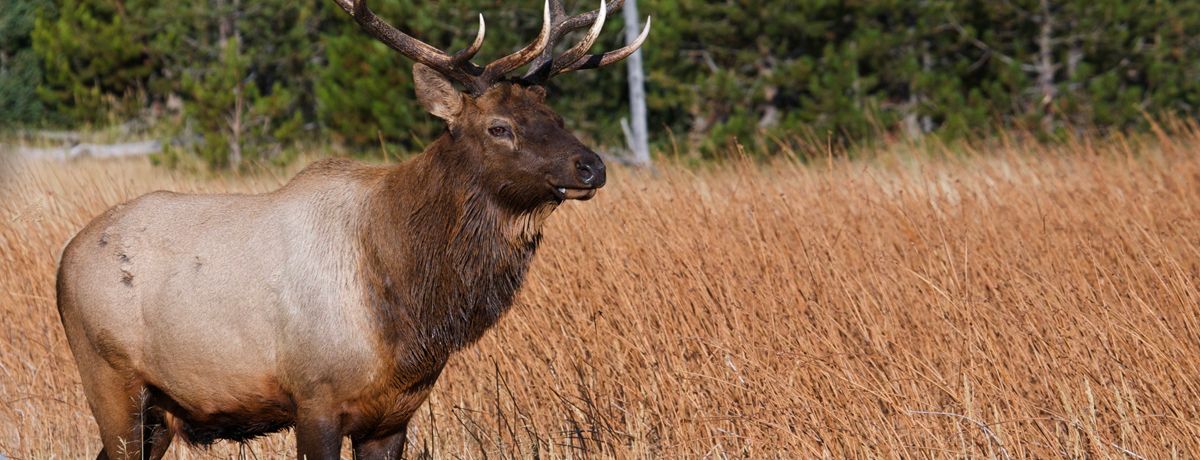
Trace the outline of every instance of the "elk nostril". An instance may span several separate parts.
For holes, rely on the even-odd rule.
[[[592,167],[586,163],[582,161],[576,161],[575,165],[578,172],[578,176],[581,181],[586,184],[590,184],[594,178],[595,174]]]

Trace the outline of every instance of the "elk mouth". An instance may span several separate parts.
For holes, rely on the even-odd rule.
[[[585,201],[590,199],[595,196],[597,189],[595,188],[575,188],[558,186],[553,188],[555,196],[559,201],[568,200],[578,200]]]

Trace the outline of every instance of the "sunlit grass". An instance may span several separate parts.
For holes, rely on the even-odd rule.
[[[1188,132],[1155,140],[1074,141],[1051,148],[1009,140],[940,156],[910,156],[902,145],[863,161],[828,159],[758,165],[735,161],[712,169],[660,166],[654,175],[619,168],[595,201],[565,205],[549,222],[546,238],[518,304],[479,344],[454,357],[411,429],[410,455],[426,452],[437,458],[570,457],[924,458],[1193,457],[1200,451],[1200,209],[1200,135]],[[11,163],[0,188],[0,450],[11,458],[94,457],[100,443],[54,308],[53,289],[56,256],[66,240],[94,216],[114,204],[155,189],[258,192],[274,189],[291,174],[204,178],[170,174],[137,160],[113,162]],[[246,457],[271,458],[290,454],[290,433],[246,445]],[[183,458],[238,456],[238,445],[190,451],[175,445],[171,455]]]

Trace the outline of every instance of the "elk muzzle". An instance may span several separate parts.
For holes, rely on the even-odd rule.
[[[603,161],[595,152],[586,151],[573,156],[570,161],[572,168],[570,176],[574,177],[567,183],[555,185],[555,191],[560,200],[570,199],[579,200],[587,200],[592,198],[598,189],[604,186],[606,181],[606,169]]]

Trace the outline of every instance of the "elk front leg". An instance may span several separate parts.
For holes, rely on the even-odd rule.
[[[343,436],[339,419],[333,411],[319,409],[314,411],[299,410],[295,428],[297,451],[297,458],[301,460],[338,460],[340,455]]]
[[[399,429],[399,431],[389,436],[367,439],[353,439],[354,458],[357,460],[393,460],[403,458],[405,451],[407,436],[407,424]]]

